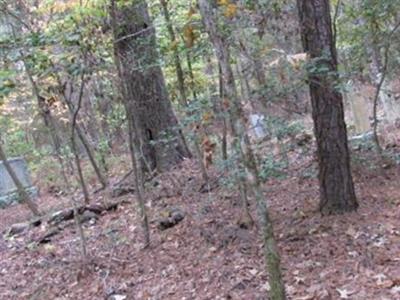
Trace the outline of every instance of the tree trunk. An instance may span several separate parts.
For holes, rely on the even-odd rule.
[[[27,76],[31,84],[33,93],[37,101],[39,112],[43,120],[44,124],[48,130],[50,134],[55,153],[58,154],[61,148],[61,139],[57,132],[54,120],[51,114],[51,110],[48,104],[44,98],[40,95],[39,90],[35,81],[34,80],[32,75],[23,53],[21,51],[21,59],[24,65]]]
[[[219,113],[222,117],[223,128],[222,128],[221,149],[222,157],[224,161],[228,161],[228,147],[227,143],[228,129],[228,123],[224,107],[223,106],[223,102],[225,98],[225,95],[223,77],[222,70],[220,64],[218,64],[218,68],[219,100],[219,106],[218,106],[220,110]]]
[[[96,161],[94,152],[87,138],[79,124],[76,124],[76,126],[75,130],[83,145],[85,149],[92,166],[104,190],[107,186],[107,180],[100,169]]]
[[[133,123],[130,118],[128,121],[129,133],[129,146],[131,159],[132,167],[134,174],[134,184],[138,201],[141,219],[141,224],[143,229],[144,239],[144,248],[150,247],[150,231],[147,211],[146,208],[144,196],[144,186],[142,173],[142,169],[137,159],[138,148],[134,141],[134,134],[137,130],[134,127]]]
[[[94,151],[91,146],[89,141],[79,123],[77,123],[75,130],[81,142],[84,147],[87,154],[90,162],[103,189],[107,188],[107,179],[103,175],[96,161]],[[72,100],[72,95],[67,95],[65,87],[59,74],[57,73],[53,73],[56,78],[60,95],[63,103],[67,106],[71,119],[74,113],[75,109]],[[54,65],[52,61],[50,61],[52,65],[55,69]]]
[[[121,0],[116,10],[117,28],[115,44],[115,51],[121,62],[122,76],[127,88],[127,95],[133,121],[138,129],[138,136],[135,136],[136,143],[140,146],[140,152],[141,158],[151,171],[155,170],[163,171],[182,161],[184,157],[189,157],[190,153],[186,145],[182,134],[178,127],[178,123],[168,96],[163,74],[159,64],[154,26],[149,16],[146,1],[138,0],[131,4],[122,4]]]
[[[145,203],[144,194],[143,165],[142,167],[143,160],[138,159],[139,149],[138,144],[135,142],[134,135],[138,135],[138,128],[136,127],[137,123],[134,122],[132,115],[133,110],[129,109],[129,103],[130,101],[128,91],[129,84],[124,80],[123,73],[123,68],[120,57],[118,55],[115,42],[117,35],[117,17],[116,0],[111,0],[110,15],[111,13],[114,48],[114,58],[117,69],[119,80],[120,78],[119,86],[123,99],[128,120],[129,147],[132,166],[134,177],[134,183],[141,216],[141,221],[144,237],[144,248],[150,247],[150,231],[147,212]]]
[[[184,80],[184,75],[179,55],[178,49],[175,45],[173,48],[174,61],[176,72],[177,78],[178,88],[180,95],[180,104],[185,107],[188,105],[186,92]],[[172,43],[176,43],[176,37],[174,29],[172,25],[167,2],[166,0],[160,0],[161,5],[163,10],[163,12],[166,22],[166,24],[170,37]]]
[[[83,173],[81,165],[81,161],[79,155],[77,147],[75,131],[76,131],[77,119],[81,106],[82,101],[85,82],[85,69],[82,70],[80,88],[77,106],[71,117],[71,146],[75,161],[78,173],[78,179],[82,188],[85,203],[88,204],[90,203],[90,199],[89,194]]]
[[[57,154],[61,169],[61,173],[64,181],[66,185],[69,195],[72,195],[69,197],[73,209],[75,225],[79,236],[81,251],[82,262],[85,269],[86,269],[88,260],[87,247],[87,242],[85,234],[80,219],[77,201],[75,196],[74,189],[73,189],[69,179],[73,176],[73,171],[74,170],[70,169],[70,173],[68,176],[67,174],[64,161],[61,155]]]
[[[312,113],[317,144],[317,151],[319,167],[320,199],[320,209],[323,214],[330,214],[356,210],[358,206],[354,188],[350,165],[350,157],[348,147],[346,126],[344,118],[343,100],[339,90],[335,88],[339,79],[337,73],[337,57],[336,50],[333,40],[330,11],[330,4],[328,0],[297,0],[298,9],[299,13],[303,46],[313,64],[313,71],[309,71],[309,82],[312,106]]]
[[[198,2],[203,22],[216,52],[219,63],[221,67],[223,83],[229,108],[229,113],[231,124],[231,128],[234,140],[233,148],[240,159],[239,164],[243,163],[247,172],[246,182],[255,196],[262,227],[262,237],[264,245],[264,256],[269,275],[269,280],[271,288],[269,295],[270,299],[275,300],[281,300],[286,299],[285,290],[280,265],[280,257],[276,241],[274,237],[272,223],[269,216],[259,179],[259,174],[249,138],[245,130],[245,117],[238,96],[230,60],[229,46],[222,34],[218,29],[217,23],[218,17],[213,9],[209,0],[199,0]],[[244,150],[242,145],[243,140]]]
[[[177,47],[173,47],[174,60],[177,79],[180,96],[180,104],[188,111],[187,91],[185,86],[184,75],[182,66],[179,54]],[[203,161],[203,156],[201,151],[199,138],[197,134],[194,132],[192,137],[193,139],[194,148],[196,157],[201,170],[203,179],[206,184],[208,181],[208,176],[207,172],[206,167]],[[172,43],[176,43],[176,35],[174,29],[172,25],[167,2],[166,0],[160,0],[163,9],[163,13],[165,18],[167,27],[170,37]],[[193,79],[194,79],[192,70],[190,60],[188,61],[189,67],[189,74],[193,84]],[[193,89],[193,100],[197,102],[197,96]],[[187,51],[187,58],[190,59],[189,54],[189,48]]]

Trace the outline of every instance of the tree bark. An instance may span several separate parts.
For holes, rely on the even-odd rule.
[[[351,171],[347,137],[347,131],[344,118],[343,99],[341,94],[335,86],[338,82],[337,67],[337,54],[333,39],[329,0],[297,0],[303,46],[313,64],[309,71],[308,77],[312,106],[312,113],[317,144],[317,153],[319,166],[320,210],[323,214],[339,213],[356,210],[358,206]]]
[[[118,26],[114,43],[115,51],[121,62],[122,77],[127,89],[128,104],[134,124],[138,129],[138,134],[135,138],[135,142],[140,146],[140,157],[152,172],[153,170],[164,171],[182,161],[184,157],[190,157],[190,152],[186,146],[182,133],[178,127],[178,122],[171,105],[167,92],[163,74],[158,59],[158,54],[154,27],[148,13],[147,3],[143,0],[137,0],[133,3],[123,4],[122,1],[117,1],[116,14],[116,22]]]
[[[40,95],[39,89],[37,83],[34,79],[32,72],[25,56],[26,50],[24,46],[23,50],[19,50],[20,58],[25,69],[25,72],[31,85],[32,89],[33,96],[36,98],[39,112],[43,120],[44,124],[49,131],[54,149],[55,153],[58,155],[61,147],[61,139],[57,132],[54,120],[51,114],[51,111],[49,106],[45,99]],[[16,30],[10,22],[14,39],[17,40]],[[20,19],[17,20],[21,23]]]
[[[89,159],[98,179],[100,182],[103,189],[107,188],[107,180],[100,169],[97,162],[96,161],[94,152],[87,138],[79,124],[76,124],[76,126],[75,130],[83,145],[85,149]],[[73,114],[73,108],[71,108],[70,113]]]
[[[77,147],[75,131],[76,131],[77,119],[81,106],[83,95],[84,88],[85,84],[85,69],[82,70],[80,88],[77,106],[71,117],[71,146],[75,161],[78,173],[78,178],[81,185],[85,203],[88,204],[90,203],[90,199],[89,194],[83,173],[81,165],[81,161],[79,155]],[[84,65],[85,68],[85,62]],[[85,61],[86,63],[86,58]]]
[[[40,95],[38,87],[32,75],[23,53],[21,51],[21,59],[24,65],[27,76],[31,84],[33,93],[37,101],[39,112],[43,120],[44,124],[48,130],[51,136],[52,142],[56,156],[60,152],[61,146],[61,139],[57,132],[57,131],[53,117],[51,113],[51,109],[45,99]]]
[[[135,140],[134,135],[138,136],[138,131],[137,124],[132,116],[132,111],[129,106],[130,102],[128,90],[128,84],[124,79],[122,62],[121,64],[121,59],[118,55],[115,41],[117,36],[117,17],[116,0],[110,0],[110,13],[112,21],[112,25],[114,48],[114,58],[117,69],[119,80],[120,78],[119,84],[125,107],[128,120],[129,148],[134,178],[134,182],[141,218],[141,224],[143,229],[144,239],[144,248],[150,247],[150,231],[147,212],[145,203],[144,194],[143,165],[142,167],[143,160],[138,159],[139,149],[138,145]]]
[[[81,126],[77,122],[75,130],[81,142],[84,147],[87,154],[90,162],[103,189],[107,188],[107,179],[102,173],[96,161],[94,151],[91,146]],[[75,108],[72,102],[72,96],[68,96],[66,92],[65,87],[59,74],[55,71],[54,75],[56,78],[60,95],[63,103],[67,106],[71,119],[75,111]],[[56,69],[52,61],[50,61],[54,69]]]
[[[218,64],[218,74],[219,96],[219,114],[221,115],[222,123],[223,127],[222,127],[221,148],[221,152],[223,160],[226,161],[228,160],[228,147],[227,143],[228,129],[228,122],[224,107],[223,106],[223,102],[225,99],[224,83],[222,71],[220,64]]]
[[[271,288],[269,295],[270,299],[275,300],[281,300],[286,299],[285,289],[280,266],[280,257],[273,231],[273,226],[269,216],[261,186],[259,179],[259,174],[249,138],[245,130],[245,117],[237,93],[236,86],[230,61],[229,45],[222,34],[218,29],[217,23],[218,17],[215,10],[212,6],[213,1],[207,0],[199,0],[198,2],[203,22],[213,45],[221,68],[221,72],[227,101],[229,101],[229,113],[234,143],[233,148],[240,159],[239,164],[241,163],[245,166],[247,174],[245,181],[251,189],[256,199],[258,211],[262,228],[262,236],[264,247],[264,256],[269,275],[269,280]]]

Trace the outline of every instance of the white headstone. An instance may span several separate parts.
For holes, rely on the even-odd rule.
[[[264,126],[264,121],[265,117],[263,115],[255,114],[251,114],[249,118],[250,119],[251,129],[257,139],[261,139],[265,137],[266,135],[265,127]]]

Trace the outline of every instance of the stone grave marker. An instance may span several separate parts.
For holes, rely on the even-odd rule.
[[[0,161],[0,208],[4,208],[15,202],[19,202],[19,195],[16,187],[13,181],[3,163],[3,161]],[[26,162],[23,158],[15,158],[11,159],[7,159],[22,184],[26,189],[29,195],[33,198],[37,196],[38,192],[37,188],[32,185],[28,169]]]
[[[263,115],[257,114],[251,114],[249,119],[250,119],[251,128],[251,132],[256,139],[261,139],[265,137],[266,136],[266,132],[264,122],[265,117]]]

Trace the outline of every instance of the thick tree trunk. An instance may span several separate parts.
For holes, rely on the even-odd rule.
[[[150,231],[147,212],[145,203],[144,194],[143,168],[142,164],[143,160],[138,159],[139,149],[138,145],[134,140],[134,135],[138,135],[138,129],[132,115],[133,111],[129,109],[129,101],[130,103],[128,88],[129,84],[124,79],[122,62],[121,64],[121,59],[118,54],[115,42],[117,35],[117,17],[116,0],[111,0],[110,15],[111,13],[114,48],[114,58],[118,74],[120,80],[119,84],[125,107],[128,120],[129,147],[134,177],[134,183],[141,216],[141,220],[144,236],[144,248],[147,248],[150,244]]]
[[[142,0],[137,0],[132,4],[123,4],[120,0],[116,14],[118,28],[116,34],[115,51],[121,62],[123,80],[126,84],[129,107],[133,121],[138,129],[138,134],[135,138],[140,148],[141,158],[151,171],[156,169],[161,172],[182,161],[183,157],[189,157],[190,153],[186,145],[182,134],[178,127],[178,123],[168,96],[162,71],[159,65],[154,26],[149,16],[146,2]]]
[[[315,133],[317,142],[317,149],[319,168],[320,196],[320,209],[323,214],[330,214],[356,210],[358,206],[354,189],[350,165],[350,157],[348,147],[346,126],[344,118],[343,100],[339,90],[335,88],[338,80],[337,69],[337,56],[332,34],[330,10],[330,4],[328,0],[297,0],[299,13],[303,45],[304,49],[308,54],[313,64],[313,71],[309,71],[309,81]]]

